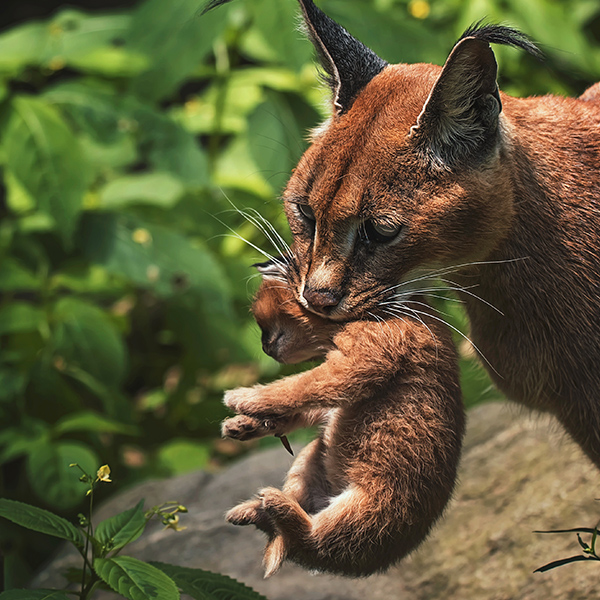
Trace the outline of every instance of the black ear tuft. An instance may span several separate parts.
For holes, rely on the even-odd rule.
[[[338,113],[348,110],[356,96],[374,76],[378,74],[387,64],[372,51],[353,37],[342,27],[324,13],[310,0],[299,0],[310,38],[319,56],[320,62],[327,75],[326,81],[332,89],[334,103]]]
[[[524,50],[539,59],[543,59],[543,54],[530,38],[521,32],[513,28],[505,26],[485,23],[481,20],[473,24],[464,32],[459,40],[470,38],[479,39],[491,43],[510,46]]]

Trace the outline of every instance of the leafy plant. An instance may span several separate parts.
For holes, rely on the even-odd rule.
[[[534,533],[551,534],[576,533],[578,542],[584,553],[566,558],[553,561],[535,570],[534,572],[545,572],[549,570],[575,562],[588,561],[600,561],[600,556],[598,556],[596,549],[596,543],[598,536],[600,522],[593,528],[588,528],[584,527],[562,530],[537,531]],[[583,541],[581,534],[591,534],[590,544]]]
[[[99,482],[110,482],[110,468],[106,465],[99,468],[95,478],[77,464],[70,464],[83,472],[79,480],[88,486],[89,511],[87,516],[79,515],[79,527],[75,527],[71,522],[46,510],[28,504],[6,499],[0,499],[0,516],[29,529],[67,541],[73,544],[82,557],[84,567],[68,574],[72,581],[79,583],[79,591],[45,590],[11,590],[0,593],[0,600],[27,600],[38,599],[67,600],[71,594],[83,600],[91,599],[96,589],[101,586],[118,593],[129,600],[179,600],[179,590],[199,600],[206,600],[227,598],[243,600],[259,600],[263,597],[246,586],[228,577],[198,569],[185,568],[161,563],[147,563],[132,557],[120,555],[121,550],[141,536],[148,522],[154,518],[159,518],[166,527],[178,531],[182,529],[179,523],[179,514],[187,512],[186,508],[175,502],[169,502],[144,512],[143,499],[132,508],[101,522],[94,528],[92,520],[94,489]]]

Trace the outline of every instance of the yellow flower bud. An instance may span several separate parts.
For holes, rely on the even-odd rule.
[[[147,229],[143,228],[139,228],[132,232],[132,237],[133,241],[139,244],[144,246],[148,246],[152,241],[152,237],[150,233]]]
[[[431,9],[430,4],[425,0],[411,0],[408,6],[408,10],[411,15],[415,18],[420,19],[425,19],[429,16]]]
[[[98,469],[97,474],[97,479],[98,481],[107,482],[111,482],[110,475],[110,471],[111,473],[110,467],[107,465],[103,465]]]

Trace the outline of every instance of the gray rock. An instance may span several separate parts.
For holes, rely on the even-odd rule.
[[[150,525],[146,534],[129,547],[127,553],[144,560],[156,560],[225,573],[256,589],[271,600],[435,600],[439,599],[476,600],[588,599],[598,597],[599,563],[575,563],[541,575],[533,570],[549,561],[581,553],[574,535],[536,535],[533,530],[594,526],[600,515],[600,505],[593,500],[598,494],[599,472],[549,417],[532,415],[509,403],[493,403],[474,408],[469,414],[469,424],[456,495],[444,518],[418,551],[385,574],[357,580],[309,573],[293,565],[286,565],[272,579],[263,580],[261,564],[264,536],[252,528],[237,528],[223,522],[223,512],[238,502],[248,498],[263,485],[280,485],[292,459],[281,447],[251,455],[217,475],[195,472],[165,481],[147,482],[108,501],[97,514],[99,520],[129,507],[144,496],[148,507],[172,498],[186,505],[191,513],[184,518],[187,529],[178,533],[164,530],[160,523]],[[65,550],[38,576],[35,585],[44,587],[62,585],[56,574],[77,557]],[[98,599],[109,598],[98,593]]]

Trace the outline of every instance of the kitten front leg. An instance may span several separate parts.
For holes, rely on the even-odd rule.
[[[225,392],[223,403],[235,413],[250,415],[260,418],[268,418],[279,417],[298,410],[302,403],[300,398],[291,397],[284,386],[278,381],[268,385],[258,385],[248,388],[239,388]],[[287,378],[279,381],[285,382]]]
[[[370,392],[368,379],[361,376],[362,363],[359,355],[358,360],[354,360],[335,350],[328,353],[326,362],[308,371],[287,377],[266,385],[258,385],[247,388],[239,388],[225,392],[224,403],[234,412],[262,418],[272,418],[305,411],[315,408],[334,408],[363,397]]]

